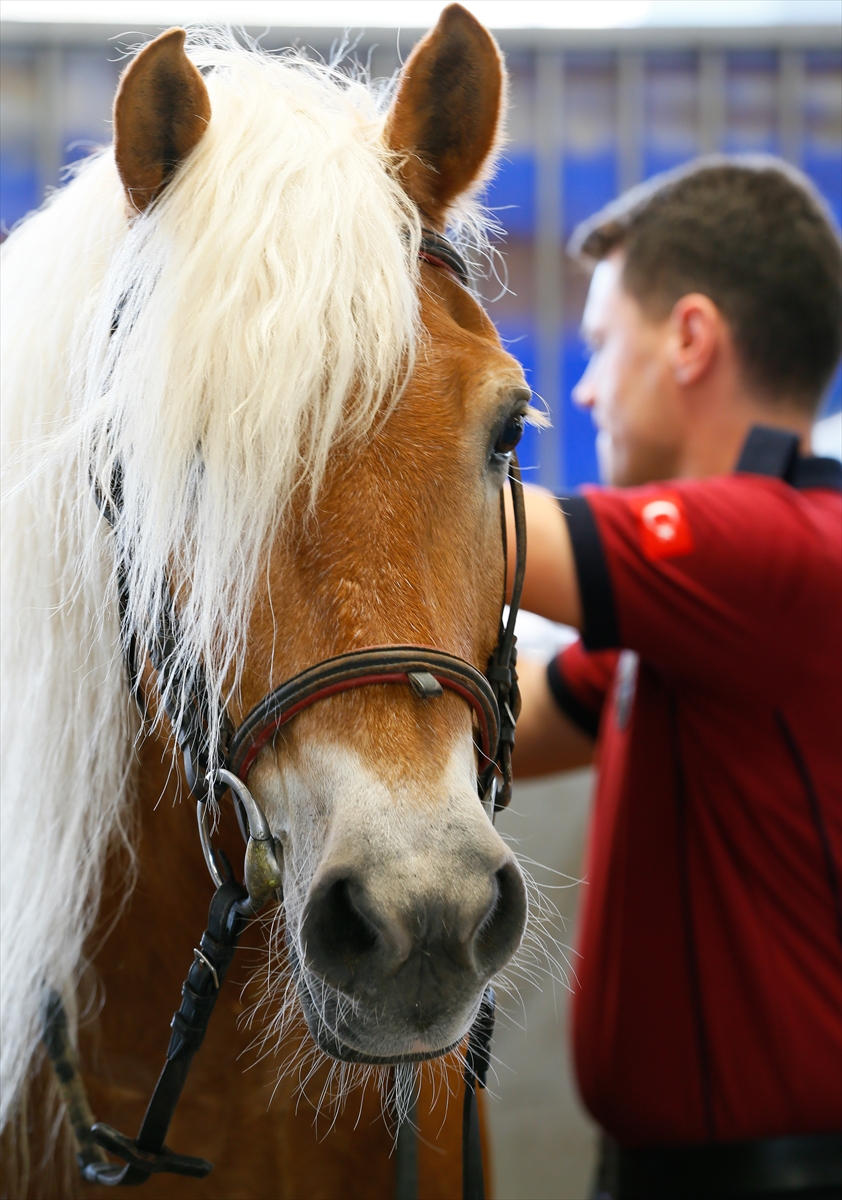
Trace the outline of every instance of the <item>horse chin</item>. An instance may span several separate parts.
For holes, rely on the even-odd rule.
[[[309,1032],[319,1049],[334,1059],[342,1062],[383,1066],[424,1062],[447,1055],[458,1046],[465,1033],[443,1046],[426,1048],[418,1037],[413,1047],[391,1054],[377,1054],[352,1044],[355,1039],[341,1011],[344,1003],[351,1009],[353,1001],[325,984],[304,967],[293,945],[288,941],[288,951],[302,1009]]]
[[[460,1039],[443,1048],[381,1056],[358,1050],[338,1040],[313,1011],[312,1015],[305,1007],[305,1014],[311,1034],[321,1050],[338,1061],[383,1066],[424,1062],[446,1055],[457,1047]]]

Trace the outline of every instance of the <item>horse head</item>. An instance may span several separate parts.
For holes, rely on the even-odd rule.
[[[262,748],[248,779],[282,850],[286,939],[309,1027],[321,1046],[340,1059],[383,1062],[434,1057],[452,1048],[467,1031],[488,982],[520,944],[526,918],[526,890],[516,860],[493,827],[477,796],[477,759],[469,704],[452,691],[428,699],[408,688],[382,685],[331,696],[302,712]],[[423,261],[417,280],[418,348],[411,368],[382,418],[361,437],[337,437],[313,500],[301,492],[265,550],[262,587],[256,587],[241,674],[231,708],[235,722],[290,675],[342,652],[407,643],[438,648],[485,669],[497,641],[504,573],[500,499],[510,456],[530,400],[520,367],[505,351],[474,295],[447,268]],[[393,175],[425,227],[443,232],[452,208],[483,176],[498,140],[505,86],[501,57],[490,35],[462,8],[453,4],[406,62],[382,132]],[[141,209],[177,183],[179,167],[213,127],[214,115],[202,77],[184,53],[182,31],[173,30],[144,49],[124,77],[115,107],[115,156],[129,203]]]

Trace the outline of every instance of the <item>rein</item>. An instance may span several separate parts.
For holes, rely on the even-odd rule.
[[[508,471],[516,529],[516,569],[510,609],[484,674],[463,658],[426,646],[383,645],[336,655],[300,672],[266,695],[235,728],[224,708],[217,713],[218,745],[211,746],[211,704],[203,668],[197,663],[188,675],[178,665],[179,620],[167,579],[163,580],[156,628],[142,652],[129,628],[128,559],[125,550],[118,559],[116,574],[122,643],[131,693],[145,715],[141,678],[145,657],[155,669],[158,691],[183,758],[186,780],[195,798],[202,851],[215,886],[207,923],[182,990],[182,1004],[174,1018],[165,1062],[138,1134],[133,1140],[92,1117],[61,998],[50,991],[44,1009],[43,1040],[56,1073],[76,1141],[79,1170],[85,1182],[114,1186],[138,1185],[161,1172],[204,1178],[213,1167],[207,1160],[175,1154],[165,1146],[165,1138],[195,1053],[201,1045],[222,983],[244,929],[271,896],[282,890],[282,854],[261,808],[247,786],[249,772],[260,751],[287,722],[318,701],[357,687],[391,684],[409,686],[418,698],[431,703],[449,689],[469,703],[476,720],[480,766],[477,780],[480,799],[492,818],[510,802],[512,788],[511,756],[520,704],[516,670],[515,626],[525,572],[526,526],[521,477],[514,453]],[[464,1067],[463,1155],[463,1200],[483,1200],[484,1190],[476,1091],[486,1085],[496,998],[488,986],[469,1034]],[[208,831],[209,799],[220,800],[230,789],[245,842],[244,886],[236,881],[226,858],[213,848]],[[423,229],[419,257],[469,284],[467,265],[450,242],[437,233]],[[416,1160],[414,1129],[407,1123],[400,1126],[397,1151],[398,1200],[416,1193],[403,1159]],[[122,474],[119,462],[114,466],[108,497],[92,479],[93,496],[105,520],[115,528],[122,508]],[[505,510],[501,492],[501,517],[504,563],[507,557]],[[105,1151],[124,1161],[123,1166],[108,1162]]]

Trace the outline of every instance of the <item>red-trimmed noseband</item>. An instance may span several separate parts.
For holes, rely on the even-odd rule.
[[[381,646],[339,655],[321,662],[286,681],[262,699],[247,715],[233,736],[228,753],[231,770],[245,782],[259,752],[282,726],[311,705],[329,697],[358,687],[391,684],[409,685],[417,696],[425,700],[435,699],[445,689],[455,692],[470,704],[477,718],[480,751],[486,763],[493,762],[497,751],[500,722],[498,705],[492,688],[485,676],[467,661],[434,648],[419,646]]]

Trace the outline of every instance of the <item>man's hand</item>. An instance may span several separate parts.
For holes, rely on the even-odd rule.
[[[527,555],[522,607],[559,623],[581,628],[582,618],[581,603],[571,544],[566,521],[557,501],[547,490],[533,486],[523,486],[527,528]],[[510,493],[506,488],[505,495],[508,543],[511,548],[516,544]],[[511,551],[508,556],[508,570],[507,589],[509,594],[514,576],[515,556]]]

